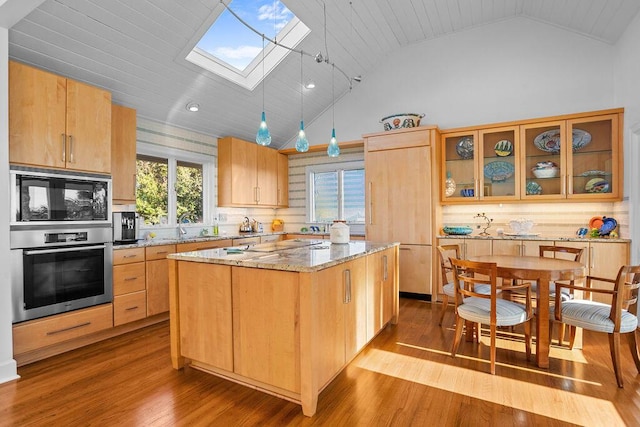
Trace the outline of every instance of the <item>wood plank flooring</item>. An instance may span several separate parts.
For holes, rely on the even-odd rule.
[[[169,326],[165,322],[19,368],[20,380],[0,385],[0,426],[376,426],[559,426],[580,425],[595,426],[640,425],[640,375],[636,372],[625,339],[621,348],[625,388],[618,389],[612,369],[606,335],[585,333],[585,348],[582,352],[552,347],[550,370],[539,369],[525,359],[523,342],[507,338],[500,339],[495,377],[488,373],[488,336],[480,345],[463,341],[457,358],[449,356],[453,335],[453,315],[451,307],[442,328],[437,325],[439,305],[401,298],[400,323],[383,330],[372,342],[320,395],[317,414],[313,418],[304,417],[298,405],[190,368],[179,371],[172,370],[169,354]]]

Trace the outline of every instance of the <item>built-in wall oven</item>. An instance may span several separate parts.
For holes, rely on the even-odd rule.
[[[13,319],[14,323],[110,302],[113,298],[112,283],[112,238],[110,198],[111,182],[109,177],[90,174],[73,174],[23,168],[12,168],[10,172],[12,216],[10,226],[11,272]]]

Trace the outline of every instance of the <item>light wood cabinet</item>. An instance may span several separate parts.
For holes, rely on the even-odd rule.
[[[111,156],[112,188],[113,200],[114,204],[136,204],[136,198],[136,110],[118,105],[112,105],[111,122]]]
[[[178,292],[181,351],[183,356],[202,362],[213,367],[232,372],[234,368],[233,362],[232,285],[231,266],[213,265],[202,263],[182,263],[178,271],[178,278],[180,285]]]
[[[538,201],[618,201],[622,199],[623,160],[622,155],[622,131],[623,109],[612,109],[529,120],[448,130],[442,132],[440,148],[440,199],[442,204],[483,202]],[[558,171],[547,176],[540,176],[540,172],[533,173],[539,163],[553,164]],[[508,145],[505,140],[511,144],[511,150],[504,150]],[[453,193],[446,191],[455,185]]]
[[[218,140],[218,206],[263,206],[278,207],[278,175],[278,157],[279,153],[275,150],[232,137],[226,137]]]
[[[176,252],[187,252],[199,250],[209,249],[213,249],[232,246],[232,239],[223,239],[221,240],[213,240],[196,242],[182,243],[176,245]]]
[[[127,323],[142,319],[146,317],[146,286],[145,259],[144,248],[115,249],[113,255],[114,260],[113,271],[113,321],[115,327]]]
[[[519,151],[519,130],[516,125],[486,129],[473,129],[442,134],[440,180],[442,184],[440,190],[440,200],[458,200],[462,201],[479,200],[500,202],[504,201],[515,200],[519,199],[519,171],[520,163],[516,161]]]
[[[397,241],[402,243],[400,255],[400,291],[423,294],[431,294],[432,253],[431,249],[433,230],[434,207],[432,203],[432,194],[437,193],[437,171],[431,166],[434,160],[435,146],[440,137],[437,127],[421,127],[406,130],[364,135],[365,150],[366,220],[365,232],[367,241]]]
[[[367,281],[368,285],[367,290],[367,340],[371,339],[392,319],[395,300],[398,296],[394,296],[394,285],[396,264],[394,260],[395,254],[395,249],[387,249],[387,250],[373,254],[367,258]]]
[[[278,207],[285,208],[289,206],[289,178],[288,159],[288,155],[280,153],[278,153],[277,164],[277,183],[278,181],[277,203]]]
[[[60,168],[109,174],[111,170],[111,96],[109,92],[26,65],[9,61],[9,159],[12,163],[43,167]]]
[[[168,254],[176,252],[176,245],[163,245],[159,246],[150,246],[145,248],[145,258],[146,296],[147,300],[146,309],[146,315],[150,316],[169,311],[169,285],[168,264],[166,257]]]
[[[88,335],[103,330],[113,328],[113,312],[112,305],[110,303],[66,313],[20,323],[13,326],[13,354],[17,355]]]
[[[492,254],[497,255],[507,255],[530,256],[539,256],[539,247],[542,245],[548,245],[553,243],[548,241],[524,240],[515,240],[507,239],[503,240],[497,239],[492,241]]]
[[[432,295],[432,290],[431,286],[432,280],[432,249],[431,245],[400,245],[399,271],[400,279],[400,291],[412,294],[423,295]]]

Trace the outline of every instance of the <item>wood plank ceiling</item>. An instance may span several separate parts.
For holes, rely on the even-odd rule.
[[[185,57],[223,7],[220,0],[46,0],[42,5],[9,30],[9,55],[13,59],[110,90],[115,103],[137,108],[139,116],[216,136],[232,135],[249,140],[254,140],[262,104],[262,84],[249,91],[185,61]],[[329,58],[349,75],[366,77],[379,63],[404,46],[505,19],[522,16],[541,21],[611,44],[616,42],[640,9],[640,0],[337,0],[285,0],[285,4],[313,31],[298,47],[309,53],[322,52],[326,57],[323,3],[326,11],[326,42]],[[295,136],[300,121],[300,56],[290,54],[265,80],[266,109],[274,147],[281,147]],[[315,63],[312,58],[304,57],[304,78],[316,81],[316,89],[305,93],[304,102],[305,120],[307,124],[332,105],[330,66]],[[336,71],[335,80],[336,99],[348,92],[350,83]],[[184,105],[193,99],[202,106],[198,114],[188,113]]]

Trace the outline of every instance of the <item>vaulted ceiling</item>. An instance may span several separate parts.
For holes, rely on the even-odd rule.
[[[251,92],[183,60],[223,8],[220,0],[47,0],[9,30],[9,54],[11,58],[112,91],[113,102],[135,108],[139,116],[215,136],[231,135],[249,140],[254,140],[262,105],[262,83]],[[321,51],[349,77],[360,76],[365,80],[368,73],[395,51],[407,45],[513,17],[523,16],[560,27],[614,45],[640,9],[639,0],[286,0],[285,4],[311,29],[311,34],[297,47],[313,55]],[[274,146],[280,147],[295,136],[300,121],[300,55],[289,55],[264,80],[265,107]],[[308,124],[332,104],[332,67],[305,56],[303,65],[305,78],[314,80],[317,88],[304,92],[304,119]],[[336,70],[334,78],[336,99],[349,90],[349,80]],[[201,104],[199,113],[189,113],[184,106],[192,100]]]

